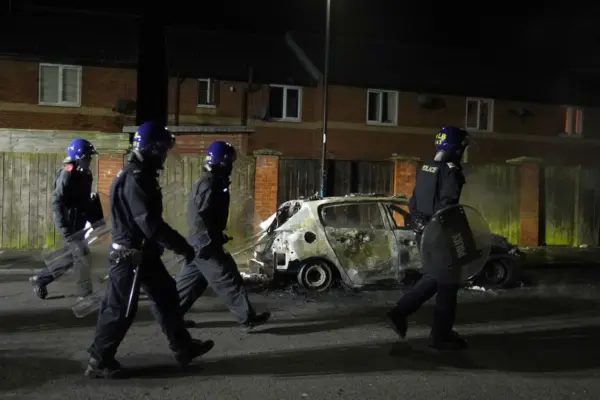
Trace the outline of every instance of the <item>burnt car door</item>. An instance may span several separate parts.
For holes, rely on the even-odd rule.
[[[398,251],[397,262],[396,266],[398,273],[397,278],[401,279],[404,271],[411,270],[417,270],[421,269],[421,260],[419,250],[415,240],[415,233],[410,226],[411,224],[410,215],[408,211],[404,209],[402,204],[396,203],[385,203],[381,205],[385,208],[385,214],[392,228],[393,235],[394,235]]]
[[[360,286],[374,281],[393,278],[394,274],[393,251],[396,239],[390,230],[382,214],[382,209],[377,202],[345,202],[322,205],[319,210],[319,215],[328,241],[346,274],[348,279],[355,285]]]

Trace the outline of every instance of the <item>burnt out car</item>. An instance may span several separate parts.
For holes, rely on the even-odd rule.
[[[250,270],[257,273],[294,279],[304,288],[315,291],[326,291],[337,283],[353,288],[357,288],[383,281],[402,281],[412,273],[419,272],[422,266],[414,232],[410,226],[411,218],[408,212],[408,201],[405,196],[350,195],[342,197],[312,198],[287,201],[280,206],[275,214],[261,224],[262,234],[254,246],[253,255],[249,261]],[[503,236],[493,235],[492,249],[484,269],[474,279],[474,283],[497,287],[507,287],[513,285],[519,276],[523,254]]]

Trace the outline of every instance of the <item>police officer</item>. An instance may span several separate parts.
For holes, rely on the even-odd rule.
[[[468,144],[468,134],[465,130],[454,127],[443,127],[436,136],[435,146],[436,152],[434,160],[423,165],[417,175],[415,188],[409,203],[410,212],[413,217],[413,228],[416,233],[416,240],[420,247],[422,233],[432,216],[438,211],[446,207],[458,204],[465,180],[460,164],[463,153]],[[417,284],[400,299],[397,304],[388,314],[396,331],[403,339],[406,335],[407,329],[407,317],[418,310],[422,305],[437,293],[434,317],[430,338],[430,347],[440,350],[449,349],[463,349],[467,347],[466,342],[453,330],[457,301],[458,283],[436,277],[427,272],[428,266],[424,266],[424,274]]]
[[[173,147],[175,139],[164,125],[151,121],[140,125],[133,139],[133,150],[127,162],[114,179],[110,189],[110,208],[112,223],[112,243],[109,256],[109,277],[99,313],[94,341],[89,350],[91,356],[86,372],[86,376],[110,378],[123,376],[120,365],[115,359],[117,349],[133,321],[137,307],[138,293],[132,290],[136,266],[138,267],[141,286],[152,301],[151,310],[167,338],[175,359],[181,365],[187,365],[195,358],[209,351],[215,345],[211,340],[201,341],[192,339],[185,326],[174,279],[170,275],[160,259],[164,248],[184,256],[188,260],[194,259],[194,250],[181,235],[169,226],[162,218],[162,196],[157,178],[158,171],[162,169],[169,150]],[[129,295],[134,292],[131,315],[127,317]]]
[[[57,173],[52,198],[52,208],[55,227],[67,244],[65,250],[70,253],[68,261],[61,263],[57,260],[55,266],[46,267],[36,275],[30,278],[35,292],[41,299],[45,299],[48,294],[47,286],[73,266],[78,274],[77,290],[79,298],[84,297],[92,293],[93,287],[90,274],[90,252],[84,240],[84,229],[87,221],[93,225],[103,218],[101,207],[92,190],[93,175],[90,168],[93,155],[97,154],[95,148],[89,141],[79,138],[74,140],[68,145],[67,156],[64,161],[64,167]]]
[[[184,265],[177,279],[177,286],[183,312],[187,312],[209,285],[225,303],[243,327],[250,328],[264,323],[270,318],[270,312],[265,312],[257,315],[251,305],[237,266],[233,258],[223,247],[230,239],[224,232],[228,221],[230,200],[229,187],[233,164],[236,159],[236,151],[230,143],[216,141],[208,147],[202,175],[193,186],[188,203],[188,213],[190,240],[196,250],[196,258],[190,263]],[[189,328],[195,325],[193,321],[185,321]]]

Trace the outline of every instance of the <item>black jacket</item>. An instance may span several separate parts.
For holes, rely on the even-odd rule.
[[[433,162],[426,163],[417,171],[416,182],[413,194],[409,201],[409,208],[411,215],[417,218],[421,218],[427,221],[438,211],[448,206],[455,205],[459,203],[462,190],[465,180],[461,167],[457,164],[432,161]]]
[[[74,237],[75,233],[80,233],[85,227],[86,222],[95,223],[103,216],[94,209],[97,203],[91,199],[93,177],[90,171],[86,171],[76,168],[74,164],[68,164],[57,173],[53,192],[51,204],[55,226],[63,238]]]
[[[162,193],[158,181],[158,174],[156,170],[145,168],[141,162],[133,154],[127,163],[119,172],[113,181],[110,190],[110,208],[112,224],[112,241],[128,248],[150,250],[160,252],[162,246],[178,254],[187,254],[191,249],[185,238],[167,224],[162,217],[163,208],[162,199]]]
[[[221,248],[224,243],[224,232],[228,221],[230,200],[229,186],[230,182],[228,177],[224,177],[217,175],[205,170],[202,175],[193,186],[188,204],[188,213],[190,242],[202,248],[209,245]]]

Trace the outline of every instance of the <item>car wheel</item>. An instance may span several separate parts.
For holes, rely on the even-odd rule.
[[[499,259],[488,262],[485,266],[478,279],[479,283],[489,286],[499,288],[505,288],[514,286],[517,279],[517,264],[508,259]]]
[[[322,260],[308,260],[302,264],[297,276],[298,282],[302,288],[311,291],[320,292],[324,292],[330,289],[334,281],[333,271],[330,265],[326,262]]]

